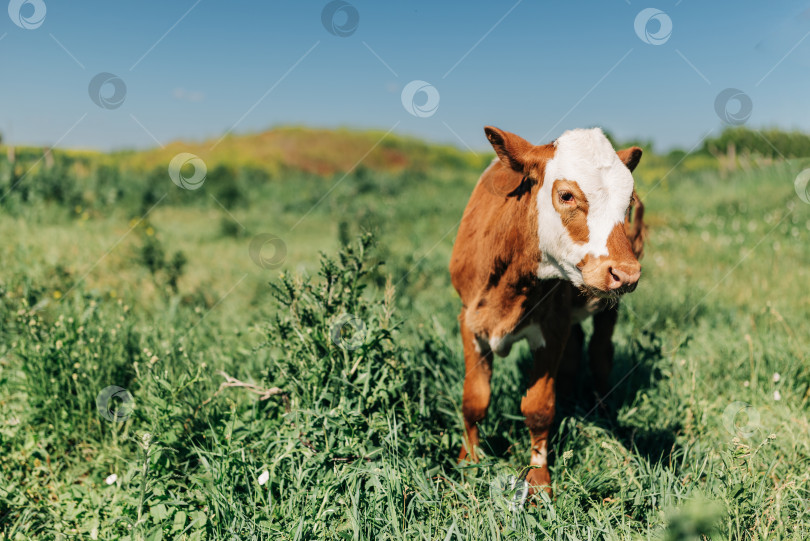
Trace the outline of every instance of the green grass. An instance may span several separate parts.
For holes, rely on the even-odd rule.
[[[120,173],[126,184],[108,203],[76,173],[76,195],[45,191],[48,171],[23,180],[0,217],[0,333],[0,539],[632,539],[806,539],[810,533],[810,437],[809,412],[810,210],[794,193],[793,178],[807,163],[790,161],[721,178],[712,172],[672,173],[659,186],[650,180],[639,185],[650,226],[642,283],[622,304],[609,412],[593,411],[589,375],[584,372],[575,396],[560,408],[550,452],[554,495],[516,509],[501,487],[528,464],[529,437],[518,411],[529,353],[523,346],[496,363],[491,411],[482,426],[485,457],[479,465],[455,465],[463,427],[460,411],[463,365],[457,322],[459,303],[446,271],[454,233],[479,169],[456,164],[425,173],[362,171],[326,178],[296,173],[255,184],[244,178],[211,178],[199,192],[181,192],[166,178]],[[281,268],[258,267],[248,254],[251,238],[264,233],[281,237],[288,251]],[[125,388],[134,399],[125,422],[113,422],[96,411],[98,393],[112,384]],[[214,200],[229,182],[240,186],[226,213]],[[170,265],[177,251],[187,260],[179,271]],[[349,314],[363,323],[336,330]],[[222,371],[243,383],[224,387]],[[143,219],[143,212],[165,193],[169,194]]]

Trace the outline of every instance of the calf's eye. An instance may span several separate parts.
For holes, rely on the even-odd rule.
[[[569,203],[574,201],[574,197],[572,193],[568,192],[561,192],[560,195],[560,200],[564,202]]]

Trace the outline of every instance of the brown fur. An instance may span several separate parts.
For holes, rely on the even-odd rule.
[[[465,438],[460,457],[475,460],[479,437],[477,424],[485,415],[489,404],[493,354],[490,348],[491,341],[540,329],[545,344],[534,349],[534,366],[529,376],[529,386],[520,406],[531,434],[533,463],[540,465],[555,412],[555,381],[572,326],[572,313],[578,292],[570,283],[560,280],[540,280],[537,276],[538,265],[543,256],[539,249],[536,193],[546,180],[554,183],[554,204],[572,237],[578,241],[587,241],[587,222],[578,217],[587,215],[588,203],[574,179],[544,179],[545,163],[554,156],[554,145],[535,146],[513,134],[489,127],[484,130],[499,159],[485,171],[475,188],[462,218],[450,263],[451,280],[462,301],[460,320],[466,367],[462,408],[465,425]],[[550,491],[550,479],[547,465],[542,465],[530,470],[526,480],[533,486],[541,486]],[[635,148],[618,152],[625,163],[637,164],[642,150]],[[614,250],[624,257],[627,251],[632,256],[627,236],[612,240]],[[573,202],[556,199],[562,190],[574,193]],[[505,343],[495,351],[500,355],[506,355],[510,344]]]

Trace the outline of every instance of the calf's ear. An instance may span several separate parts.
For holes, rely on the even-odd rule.
[[[501,162],[507,167],[521,173],[525,172],[529,155],[533,145],[519,136],[515,134],[501,130],[494,127],[488,126],[483,129],[487,137]]]
[[[644,213],[644,206],[635,189],[632,196],[630,208],[628,210],[628,216],[625,222],[625,230],[632,249],[637,259],[641,259],[643,255],[644,246],[647,236],[647,227],[643,219]]]
[[[642,149],[638,147],[634,146],[629,148],[617,151],[618,156],[631,172],[635,169],[639,162],[641,158],[642,154]]]

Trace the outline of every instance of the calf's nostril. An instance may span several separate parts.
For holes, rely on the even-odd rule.
[[[611,281],[615,283],[619,283],[619,285],[622,281],[618,274],[617,273],[613,268],[614,267],[609,267],[608,269],[608,273],[609,273],[612,280]]]

